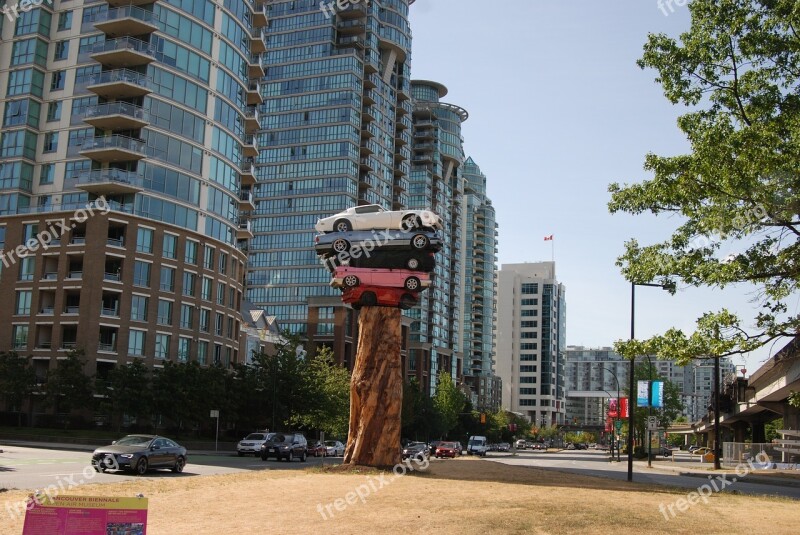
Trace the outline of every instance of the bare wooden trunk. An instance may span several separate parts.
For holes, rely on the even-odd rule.
[[[401,310],[394,308],[367,306],[360,310],[358,348],[351,380],[349,435],[343,462],[347,464],[361,465],[382,468],[390,468],[400,462],[401,418],[403,376],[401,366]]]

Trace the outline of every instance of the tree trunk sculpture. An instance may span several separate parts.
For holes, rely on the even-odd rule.
[[[366,306],[360,310],[358,348],[351,380],[349,435],[343,463],[380,468],[391,468],[401,461],[400,443],[403,376],[401,366],[401,311],[397,308]]]

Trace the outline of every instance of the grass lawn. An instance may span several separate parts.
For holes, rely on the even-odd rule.
[[[449,534],[520,533],[643,534],[797,534],[800,524],[800,508],[795,500],[726,494],[710,496],[706,505],[701,501],[667,520],[659,509],[687,496],[688,492],[524,467],[515,467],[473,458],[462,458],[432,462],[428,470],[399,477],[369,469],[356,470],[312,469],[301,471],[269,470],[241,474],[200,477],[151,476],[137,481],[106,485],[89,485],[73,490],[68,494],[106,496],[133,496],[140,492],[149,498],[148,532],[152,535],[289,533],[388,534],[392,533]],[[0,494],[0,535],[22,533],[22,519],[10,519],[5,502],[25,499],[26,492],[11,490]],[[363,503],[356,493],[364,495]]]

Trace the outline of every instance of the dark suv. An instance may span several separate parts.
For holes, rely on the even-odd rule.
[[[306,459],[307,439],[301,434],[297,433],[276,433],[270,440],[264,443],[261,447],[260,455],[263,462],[273,455],[278,460],[284,459],[291,461],[296,458],[305,463]]]

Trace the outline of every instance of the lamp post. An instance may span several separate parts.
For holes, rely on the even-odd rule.
[[[648,363],[648,376],[649,380],[648,387],[648,416],[652,416],[652,384],[653,380],[652,376],[653,366],[649,355],[644,355]],[[648,442],[648,468],[652,468],[652,438],[649,426],[649,420],[648,422],[647,436]]]
[[[603,366],[600,366],[601,369],[606,371],[610,373],[614,378],[617,384],[617,396],[616,400],[617,408],[617,417],[615,418],[615,422],[619,419],[620,415],[620,391],[621,393],[620,383],[615,373],[609,369]],[[620,460],[620,449],[618,442],[616,438],[616,425],[612,433],[612,447],[611,456],[613,461],[614,453],[614,445],[616,442],[617,462],[621,461]]]
[[[634,376],[635,368],[635,355],[630,359],[629,378],[628,426],[629,430],[627,442],[628,448],[628,460],[627,481],[633,481],[633,440],[634,414],[636,406],[635,389],[635,380]],[[641,286],[658,287],[668,291],[674,291],[675,287],[674,283],[661,284],[655,283],[641,283],[631,282],[631,305],[630,338],[632,342],[635,338],[635,286]]]

